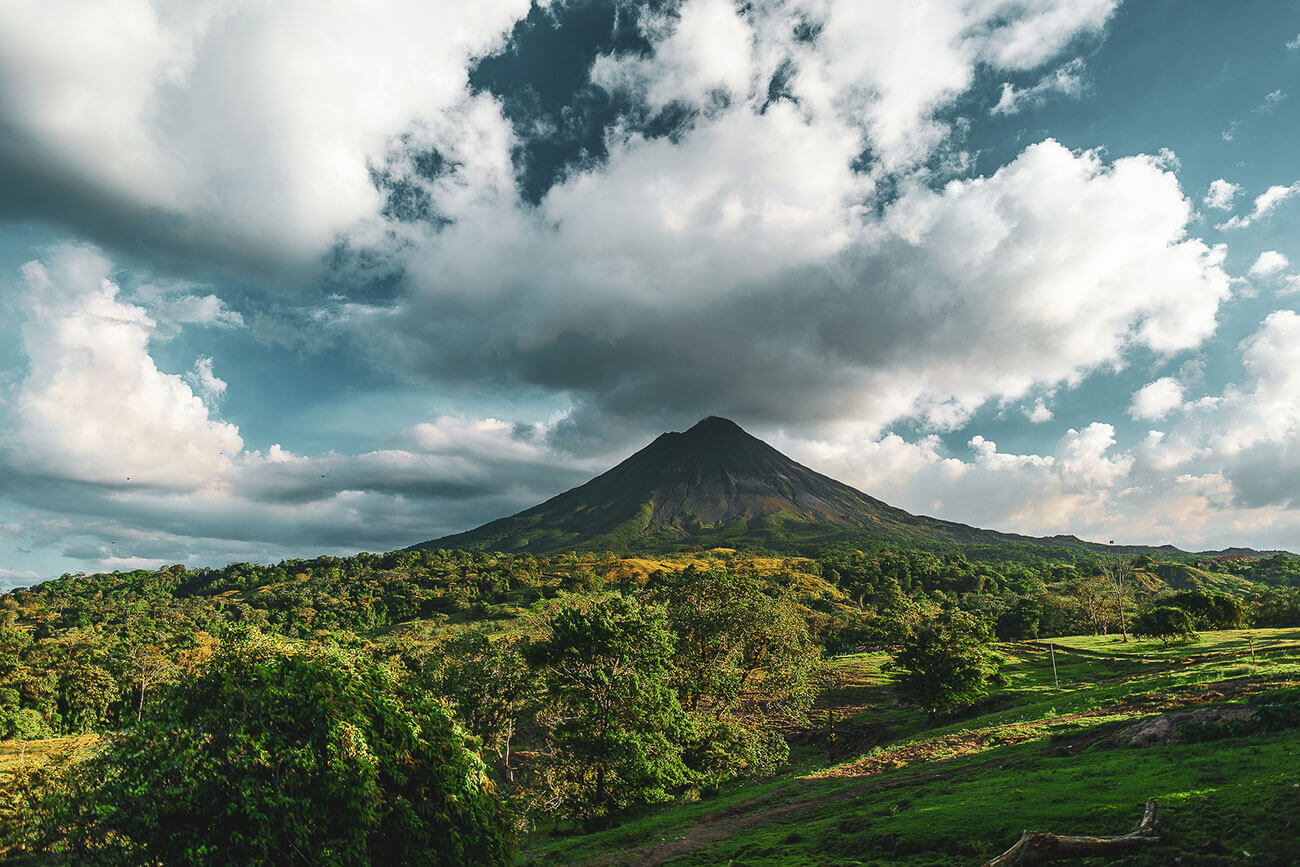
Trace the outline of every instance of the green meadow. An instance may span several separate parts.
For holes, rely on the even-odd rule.
[[[892,700],[884,653],[841,656],[834,662],[848,684],[819,698],[812,715],[826,725],[795,752],[799,770],[765,783],[738,786],[706,802],[650,810],[609,830],[585,834],[570,826],[542,827],[528,839],[523,858],[530,863],[649,864],[880,864],[939,865],[979,862],[1004,851],[1026,830],[1116,836],[1134,828],[1147,800],[1156,800],[1167,843],[1119,862],[1135,864],[1291,864],[1300,850],[1300,730],[1294,717],[1300,693],[1300,629],[1203,632],[1198,642],[1166,647],[1157,642],[1093,635],[1001,644],[1007,686],[958,720],[933,720]],[[1125,745],[1120,733],[1145,718],[1208,707],[1281,708],[1285,718],[1268,731],[1209,731],[1194,741],[1183,734],[1146,746]]]

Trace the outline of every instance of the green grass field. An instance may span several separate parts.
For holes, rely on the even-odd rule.
[[[792,774],[737,787],[709,799],[640,813],[596,834],[542,826],[525,841],[523,859],[533,863],[647,864],[976,864],[1008,848],[1025,829],[1077,834],[1120,835],[1136,826],[1146,800],[1156,800],[1167,841],[1148,853],[1094,863],[1157,864],[1296,864],[1300,856],[1300,720],[1285,720],[1274,729],[1187,743],[1176,738],[1146,746],[1124,745],[1115,736],[1141,719],[1203,707],[1274,705],[1300,697],[1300,629],[1209,632],[1194,643],[1162,647],[1159,642],[1078,637],[1002,645],[1007,686],[961,718],[934,721],[893,701],[882,653],[836,659],[839,684],[813,711],[820,730],[797,735]]]

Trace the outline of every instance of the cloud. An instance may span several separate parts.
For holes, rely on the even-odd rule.
[[[1168,414],[1182,405],[1184,397],[1184,386],[1172,377],[1162,377],[1142,387],[1133,396],[1129,411],[1129,416],[1135,420],[1159,420],[1165,418]]]
[[[30,311],[22,328],[23,349],[29,360],[27,377],[19,387],[12,412],[13,431],[7,444],[14,462],[49,476],[117,486],[128,484],[186,488],[220,479],[229,469],[231,458],[243,448],[237,427],[211,417],[207,406],[181,376],[161,372],[149,353],[149,341],[157,332],[157,323],[140,307],[121,301],[119,286],[109,279],[112,264],[92,248],[68,245],[54,251],[46,264],[35,260],[22,267]],[[209,363],[205,388],[217,387]]]
[[[1036,399],[1035,403],[1033,407],[1025,410],[1025,414],[1028,420],[1034,424],[1041,424],[1052,420],[1053,414],[1050,408],[1046,406],[1042,397]]]
[[[210,356],[197,359],[192,370],[184,375],[184,379],[201,399],[210,411],[214,409],[227,390],[227,383],[213,374],[213,360]]]
[[[643,11],[640,24],[642,31],[658,39],[653,57],[600,55],[592,66],[590,78],[593,83],[610,91],[625,91],[644,100],[653,111],[660,111],[675,101],[706,104],[719,96],[731,99],[747,97],[754,73],[752,52],[753,32],[731,0],[689,0],[682,4],[675,17]]]
[[[498,99],[470,89],[470,70],[478,59],[507,48],[507,36],[532,7],[528,0],[486,0],[467,6],[447,0],[385,0],[360,12],[351,4],[201,0],[179,8],[153,0],[75,12],[66,0],[6,7],[0,14],[0,176],[7,193],[0,214],[53,221],[100,242],[169,265],[200,261],[260,272],[315,268],[339,239],[354,250],[395,233],[416,244],[420,232],[404,226],[394,197],[445,222],[488,195],[514,197],[516,137],[534,134],[505,122]],[[592,65],[592,83],[633,93],[651,110],[665,106],[762,105],[781,78],[786,96],[833,136],[852,130],[857,156],[867,149],[885,173],[919,167],[948,139],[954,124],[940,115],[951,101],[970,87],[977,67],[1025,73],[1053,60],[1082,36],[1103,31],[1118,0],[999,0],[974,5],[932,0],[901,6],[881,0],[807,0],[737,6],[724,0],[689,0],[670,12],[640,12],[637,22],[653,51],[609,54]],[[607,132],[616,138],[632,121],[618,117]],[[445,172],[427,172],[431,153]]]
[[[1071,98],[1079,98],[1087,92],[1086,66],[1081,58],[1076,58],[1046,76],[1029,88],[1017,89],[1009,82],[1004,82],[998,103],[989,112],[994,115],[1012,115],[1029,108],[1041,107],[1054,95],[1058,94]]]
[[[555,453],[547,444],[548,425],[442,416],[395,433],[383,447],[355,454],[297,455],[277,445],[264,450],[246,450],[238,429],[215,414],[228,388],[205,355],[181,376],[162,372],[149,351],[159,327],[143,308],[125,301],[111,262],[93,248],[67,244],[24,266],[23,346],[30,363],[0,426],[0,529],[23,550],[54,550],[88,568],[136,568],[175,562],[207,562],[393,548],[463,529],[533,504],[580,482],[620,455],[597,453],[583,460]],[[1,576],[26,583],[29,572]]]
[[[571,408],[568,415],[527,429],[496,419],[436,417],[353,453],[300,454],[265,442],[247,446],[217,410],[228,389],[208,355],[166,374],[149,354],[150,344],[192,327],[265,328],[265,313],[238,311],[196,286],[113,284],[107,263],[36,266],[56,298],[30,310],[32,369],[9,416],[15,436],[7,443],[5,496],[28,511],[30,532],[89,563],[227,559],[394,547],[469,527],[542,500],[609,464],[572,455],[617,448],[714,412],[736,416],[757,431],[785,428],[791,442],[901,505],[990,526],[1048,533],[1073,525],[1106,537],[1210,526],[1233,498],[1281,508],[1240,463],[1216,475],[1197,455],[1219,454],[1241,433],[1218,408],[1234,406],[1257,426],[1267,420],[1272,339],[1251,342],[1251,381],[1180,413],[1177,424],[1126,448],[1104,421],[1065,431],[1047,455],[1007,454],[981,435],[956,459],[928,432],[954,430],[990,401],[1035,401],[1025,414],[1040,426],[1053,420],[1043,394],[1149,351],[1164,359],[1204,343],[1229,292],[1223,251],[1187,234],[1193,212],[1166,155],[1111,158],[1042,140],[986,176],[967,177],[954,106],[979,75],[1039,83],[1010,94],[1019,106],[1083,78],[1061,55],[1106,26],[1115,2],[868,3],[841,1],[745,5],[693,0],[672,13],[637,20],[649,49],[597,57],[589,79],[633,104],[601,130],[602,156],[578,158],[535,203],[521,204],[513,153],[532,132],[506,123],[498,98],[466,89],[470,58],[495,50],[526,2],[455,7],[397,2],[336,71],[324,46],[353,43],[349,12],[327,2],[301,31],[287,26],[294,9],[192,6],[162,17],[141,1],[136,30],[101,21],[128,59],[111,82],[90,80],[109,63],[54,45],[44,55],[61,73],[22,93],[44,50],[21,43],[35,19],[0,31],[1,122],[14,131],[0,175],[45,215],[112,239],[132,238],[242,266],[311,260],[340,241],[339,297],[303,303],[304,344],[354,347],[404,377]],[[438,219],[402,220],[371,180],[387,171]],[[353,288],[377,260],[393,284],[380,298]],[[917,419],[924,431],[915,443],[880,432],[896,419]],[[685,120],[668,135],[644,121],[656,111],[681,108]],[[1204,205],[1231,211],[1235,184],[1212,183]],[[112,471],[147,458],[152,469],[120,485]],[[86,119],[53,110],[103,96]],[[1272,433],[1237,450],[1278,450]],[[1176,492],[1162,514],[1158,484]],[[89,39],[77,18],[69,41]]]
[[[1122,528],[1135,517],[1121,509],[1119,492],[1128,486],[1139,461],[1133,453],[1116,451],[1114,429],[1106,423],[1093,423],[1081,429],[1067,429],[1048,455],[1004,453],[994,441],[976,434],[968,443],[969,455],[946,456],[935,437],[910,443],[893,433],[879,440],[846,444],[791,440],[784,444],[796,458],[916,514],[941,514],[946,518],[977,526],[1035,535],[1055,535],[1070,526],[1090,538],[1131,538]],[[1137,536],[1137,540],[1150,543],[1151,537]]]
[[[223,300],[211,294],[201,296],[190,294],[144,294],[141,287],[135,293],[137,300],[147,305],[151,315],[160,326],[170,330],[175,330],[184,325],[197,325],[233,329],[244,327],[244,319],[240,313],[228,307]]]
[[[947,127],[935,119],[933,111],[970,87],[976,64],[986,64],[991,70],[1028,71],[1048,62],[1084,34],[1101,32],[1118,4],[1104,0],[1080,2],[957,4],[926,2],[904,4],[835,0],[825,4],[826,15],[814,17],[822,27],[813,56],[794,54],[799,69],[791,88],[801,103],[815,109],[836,104],[839,110],[864,122],[869,142],[887,172],[923,159],[947,135]]]
[[[1238,215],[1219,225],[1218,229],[1235,229],[1248,227],[1259,220],[1267,216],[1286,200],[1300,193],[1300,180],[1290,185],[1272,185],[1266,191],[1255,198],[1252,211],[1244,217]]]
[[[18,570],[0,567],[0,592],[5,592],[16,588],[30,586],[41,580],[42,576],[31,570]]]
[[[128,563],[152,567],[173,562],[201,563],[226,562],[232,559],[267,560],[310,554],[389,550],[462,530],[530,506],[589,478],[622,455],[601,455],[581,460],[556,454],[545,445],[544,429],[527,429],[495,419],[440,417],[402,432],[394,439],[402,446],[354,454],[296,455],[277,445],[263,451],[246,451],[236,458],[220,486],[209,485],[188,489],[151,487],[112,488],[65,480],[30,480],[15,476],[6,493],[22,505],[22,534],[27,544],[56,550],[87,568],[126,568]]]
[[[1292,51],[1300,49],[1300,34],[1297,34],[1297,36],[1286,43],[1285,46],[1288,51]]]
[[[1228,211],[1232,210],[1235,197],[1240,191],[1242,187],[1221,178],[1212,182],[1206,195],[1202,201],[1205,206],[1214,209]]]
[[[1266,94],[1262,102],[1252,110],[1255,114],[1271,114],[1275,112],[1277,108],[1289,95],[1285,92],[1279,89],[1270,92]]]
[[[863,438],[864,430],[841,431],[830,441],[786,437],[780,444],[798,459],[914,513],[940,513],[950,520],[1035,535],[1052,535],[1067,528],[1085,538],[1147,544],[1169,542],[1190,550],[1246,545],[1295,548],[1300,537],[1300,394],[1300,313],[1283,309],[1270,314],[1240,347],[1246,382],[1188,402],[1178,382],[1165,376],[1135,394],[1135,418],[1161,420],[1175,407],[1181,411],[1165,430],[1152,430],[1131,445],[1121,446],[1111,425],[1097,422],[1064,432],[1050,455],[1003,453],[994,442],[978,434],[969,439],[969,454],[948,455],[934,435],[909,442],[893,433],[878,439]]]
[[[1076,382],[1096,367],[1117,364],[1132,346],[1167,354],[1194,347],[1214,331],[1218,306],[1230,293],[1221,250],[1185,235],[1191,207],[1160,158],[1130,157],[1107,164],[1094,152],[1074,153],[1051,140],[1030,147],[1009,165],[987,177],[951,182],[937,191],[913,182],[876,220],[859,208],[864,181],[849,171],[852,137],[836,139],[805,123],[794,106],[776,104],[760,115],[738,109],[723,113],[676,142],[632,138],[612,148],[607,165],[568,177],[530,214],[492,212],[484,222],[460,220],[409,258],[412,294],[395,305],[353,310],[347,324],[390,365],[437,382],[505,381],[567,395],[576,407],[567,424],[598,432],[614,418],[681,424],[708,410],[753,420],[804,419],[812,426],[850,415],[880,426],[909,415],[949,430],[990,399],[1018,400],[1034,387]]]
[[[1250,267],[1247,274],[1252,277],[1267,277],[1275,275],[1288,267],[1290,263],[1288,258],[1277,250],[1269,250],[1261,253]]]
[[[315,262],[340,234],[377,215],[383,203],[368,171],[401,133],[422,141],[466,102],[469,60],[501,44],[514,23],[529,11],[529,0],[484,0],[472,3],[389,0],[360,9],[349,3],[294,0],[271,4],[201,0],[180,5],[144,0],[88,8],[63,0],[30,4],[6,4],[0,14],[0,181],[7,193],[0,210],[54,220],[103,241],[164,258],[170,253],[248,266],[273,267]]]
[[[690,0],[674,15],[641,13],[638,27],[655,49],[648,55],[625,53],[600,56],[592,67],[591,80],[604,89],[639,98],[652,113],[677,102],[712,110],[720,102],[756,101],[758,107],[782,96],[797,104],[809,119],[840,124],[855,130],[883,172],[902,171],[926,159],[951,133],[950,123],[937,117],[938,110],[971,86],[977,65],[1003,71],[1028,72],[1055,58],[1082,35],[1101,31],[1118,5],[1111,0],[1071,3],[1062,2],[961,4],[929,0],[903,5],[855,0],[747,5],[743,14],[725,0]],[[1045,79],[1028,101],[1052,89],[1073,93],[1081,88],[1082,65],[1072,61]]]

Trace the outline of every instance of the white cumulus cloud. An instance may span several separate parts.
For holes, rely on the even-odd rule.
[[[1133,395],[1129,410],[1130,417],[1136,420],[1159,420],[1165,418],[1168,414],[1182,405],[1184,396],[1184,386],[1172,377],[1162,377],[1144,386]]]
[[[199,0],[180,4],[143,0],[88,5],[70,0],[0,4],[0,163],[10,207],[20,202],[105,240],[157,244],[254,265],[315,261],[341,233],[376,215],[382,202],[369,177],[369,164],[382,157],[392,137],[434,129],[466,99],[469,60],[502,43],[512,24],[529,11],[529,0],[478,0],[474,3],[386,0],[361,6],[336,0],[263,3],[252,0]]]
[[[1235,198],[1240,191],[1241,187],[1220,177],[1211,183],[1207,193],[1203,200],[1205,206],[1214,209],[1228,211],[1232,209]]]
[[[1249,268],[1248,274],[1253,277],[1266,277],[1275,275],[1287,268],[1290,263],[1288,258],[1280,252],[1275,250],[1269,250],[1261,253]]]
[[[183,377],[159,370],[148,350],[157,325],[142,308],[121,301],[118,286],[109,279],[111,265],[98,251],[82,246],[66,246],[54,252],[46,262],[32,261],[22,268],[30,311],[22,328],[23,349],[29,360],[27,375],[18,390],[12,411],[14,428],[6,445],[23,466],[58,478],[114,485],[134,484],[186,488],[218,480],[229,468],[231,459],[243,445],[236,426],[211,417],[208,408]],[[209,392],[218,383],[209,366],[196,382]]]

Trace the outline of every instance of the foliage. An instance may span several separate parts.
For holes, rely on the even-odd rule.
[[[447,661],[437,685],[438,691],[452,701],[458,720],[488,748],[494,750],[509,773],[511,741],[523,708],[535,692],[535,679],[522,654],[518,642],[507,640],[493,641],[484,629],[475,629],[449,640],[441,649]]]
[[[1257,626],[1266,627],[1277,627],[1300,626],[1300,588],[1280,588],[1267,590],[1257,596],[1254,602],[1253,619]]]
[[[1007,684],[996,702],[986,702],[960,720],[926,720],[920,712],[885,707],[883,653],[864,653],[836,660],[856,688],[860,724],[890,723],[879,739],[813,756],[806,744],[801,751],[810,763],[778,778],[731,787],[705,802],[681,804],[629,815],[616,827],[588,834],[566,827],[556,834],[538,833],[526,841],[525,864],[628,862],[672,852],[671,864],[696,865],[732,863],[925,865],[981,863],[1011,845],[1026,827],[1068,833],[1122,834],[1131,829],[1146,799],[1156,798],[1170,838],[1156,850],[1122,859],[1125,864],[1229,864],[1245,860],[1290,865],[1300,849],[1300,824],[1283,820],[1294,812],[1295,758],[1300,748],[1295,690],[1278,690],[1300,676],[1299,633],[1281,630],[1206,634],[1193,662],[1181,650],[1092,636],[1055,641],[1061,686],[1055,687],[1045,648],[1008,647]],[[1221,703],[1230,695],[1245,698],[1255,714],[1246,727],[1220,726],[1213,742],[1189,744],[1180,738],[1146,747],[1115,749],[1109,745],[1115,732],[1170,704],[1178,712]],[[1259,659],[1251,678],[1240,677],[1249,637]]]
[[[1179,608],[1187,613],[1195,629],[1219,630],[1240,628],[1245,623],[1247,616],[1244,604],[1237,598],[1226,594],[1200,590],[1179,592],[1158,598],[1159,604]]]
[[[1070,590],[1071,595],[1075,602],[1085,623],[1094,635],[1105,634],[1118,619],[1118,611],[1115,604],[1115,597],[1105,577],[1101,575],[1092,575],[1076,579]]]
[[[906,700],[921,707],[933,716],[970,705],[989,692],[994,683],[998,668],[998,657],[991,651],[988,626],[966,612],[949,610],[934,621],[920,625],[904,640],[901,648],[893,657],[889,667],[896,673],[896,688]]]
[[[600,602],[564,606],[551,620],[549,637],[533,645],[529,652],[546,685],[545,705],[538,719],[548,728],[548,743],[542,766],[548,803],[580,818],[601,817],[633,805],[667,800],[672,790],[686,784],[691,776],[683,760],[681,743],[688,737],[688,720],[669,681],[676,641],[662,607],[615,594]]]
[[[768,773],[787,757],[786,745],[775,726],[800,721],[812,698],[810,677],[820,658],[802,611],[788,592],[771,593],[756,577],[735,574],[724,569],[700,570],[690,568],[654,587],[653,596],[664,601],[677,640],[671,681],[681,704],[696,724],[697,738],[688,751],[688,763],[713,783],[742,772]]]
[[[198,864],[496,863],[505,855],[504,819],[483,766],[444,711],[427,700],[399,694],[386,670],[334,647],[300,648],[248,632],[227,641],[200,675],[188,677],[145,714],[140,724],[113,739],[103,753],[74,767],[71,778],[34,809],[28,845],[76,862]]]
[[[802,762],[808,743],[811,673],[822,655],[898,646],[946,612],[961,610],[1010,639],[1109,631],[1120,624],[1116,597],[1085,546],[1056,561],[1010,548],[921,551],[876,544],[824,550],[817,559],[756,555],[729,549],[635,557],[588,553],[541,555],[436,550],[231,564],[215,570],[180,567],[61,577],[30,589],[0,594],[0,736],[41,737],[117,731],[151,720],[178,681],[189,682],[208,667],[219,636],[235,625],[318,646],[340,646],[395,671],[395,693],[437,700],[497,758],[501,796],[522,813],[539,806],[561,815],[597,816],[649,801],[717,792],[736,777],[779,773],[792,756]],[[1125,590],[1135,604],[1148,605],[1171,587],[1191,594],[1183,606],[1231,623],[1231,606],[1260,625],[1300,625],[1300,591],[1286,584],[1291,561],[1277,557],[1194,567],[1147,557]],[[552,642],[567,609],[591,612],[612,593],[633,604],[672,650],[637,676],[650,687],[644,696],[618,676],[578,684],[556,675],[555,659],[527,647]],[[609,737],[577,732],[586,695],[627,695],[630,708],[610,718]],[[1250,598],[1215,598],[1215,591],[1247,589],[1246,572],[1270,577]],[[592,797],[601,763],[618,796]],[[638,742],[618,753],[610,739],[616,735]],[[605,647],[597,657],[614,666]],[[657,734],[648,720],[664,721]]]
[[[1031,598],[1019,598],[998,617],[996,627],[997,638],[1005,641],[1030,639],[1037,638],[1043,613],[1043,606],[1039,600]]]
[[[1157,638],[1166,646],[1172,641],[1194,641],[1197,637],[1193,619],[1184,609],[1170,605],[1161,604],[1141,611],[1133,620],[1132,629],[1135,636]]]

